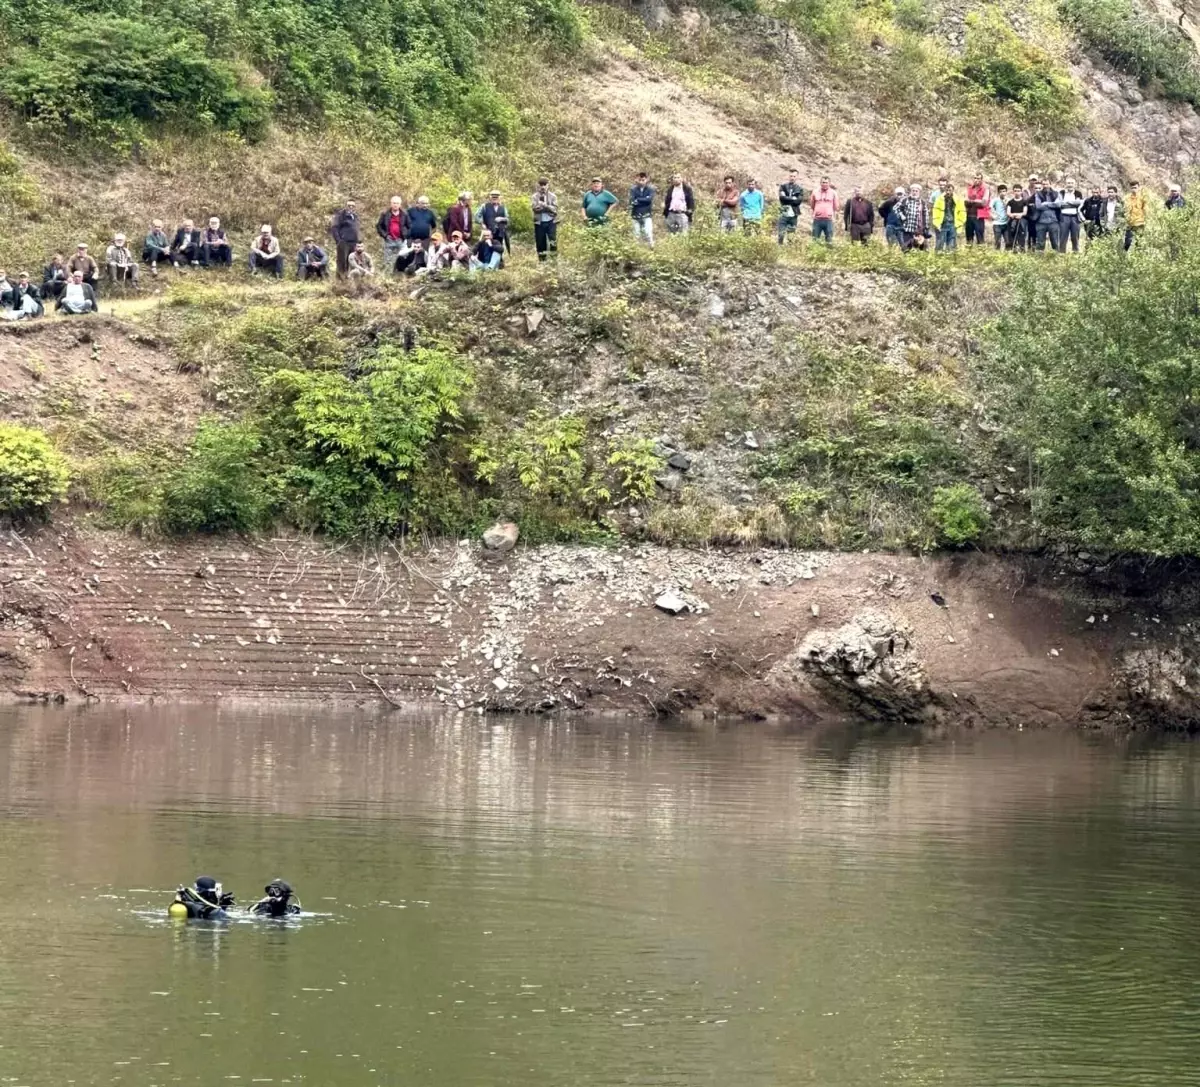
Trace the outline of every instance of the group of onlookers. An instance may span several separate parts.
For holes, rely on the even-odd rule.
[[[811,237],[832,245],[838,221],[851,243],[868,244],[879,226],[889,247],[952,250],[960,243],[1020,251],[1079,251],[1080,240],[1122,231],[1128,249],[1145,227],[1149,197],[1136,181],[1122,197],[1115,186],[1093,187],[1087,196],[1072,178],[1029,176],[1025,185],[988,184],[978,173],[960,194],[945,175],[926,193],[919,184],[898,188],[877,204],[857,186],[844,201],[827,176],[807,192],[793,169],[778,186],[775,236],[781,245],[796,232],[805,210],[811,215]],[[234,265],[234,248],[218,217],[212,217],[202,229],[186,218],[169,238],[160,219],[152,221],[137,261],[122,232],[105,248],[103,269],[81,241],[70,259],[57,252],[44,270],[40,286],[25,271],[13,282],[0,270],[0,317],[18,319],[41,316],[47,303],[66,314],[95,312],[102,273],[110,284],[139,287],[142,266],[156,276],[161,265],[179,270]],[[425,195],[408,205],[395,195],[375,222],[384,272],[421,277],[452,271],[497,270],[511,251],[510,216],[499,191],[493,190],[480,208],[474,206],[471,193],[463,191],[440,219]],[[302,280],[328,278],[331,260],[339,278],[365,282],[376,275],[375,261],[366,248],[356,202],[349,199],[329,220],[330,249],[306,235],[295,257],[296,277]],[[654,247],[654,221],[660,213],[670,234],[685,234],[692,228],[697,205],[693,187],[677,173],[661,193],[641,171],[628,192],[628,210],[634,237]],[[728,175],[715,198],[716,221],[721,231],[760,232],[767,219],[767,197],[753,177],[742,188]],[[557,252],[558,199],[543,177],[530,197],[536,253],[540,261]],[[251,242],[246,260],[251,275],[285,276],[285,257],[271,224],[264,224]],[[604,228],[621,202],[597,176],[582,196],[578,211],[587,227]],[[1170,185],[1164,204],[1169,210],[1186,204],[1179,185]]]

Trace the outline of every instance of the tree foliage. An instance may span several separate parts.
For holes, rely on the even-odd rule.
[[[1095,245],[1068,269],[1029,269],[1017,283],[1012,304],[993,326],[985,344],[983,376],[1011,434],[1016,454],[1028,466],[1033,512],[1047,539],[1083,546],[1167,556],[1200,553],[1200,217],[1191,210],[1158,215],[1136,247],[1126,255],[1115,237],[1109,244]]]
[[[41,431],[14,424],[0,423],[0,513],[12,517],[23,517],[42,512],[52,504],[65,496],[70,475],[65,460]]]

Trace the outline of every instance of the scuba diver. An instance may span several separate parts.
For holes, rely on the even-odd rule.
[[[294,896],[291,886],[286,881],[277,878],[265,887],[265,896],[249,908],[249,912],[256,915],[274,918],[278,918],[301,913],[301,904]]]
[[[179,887],[168,909],[168,915],[173,918],[184,919],[219,920],[228,918],[227,909],[234,904],[234,894],[223,891],[220,883],[210,876],[201,876],[196,879],[192,887]]]

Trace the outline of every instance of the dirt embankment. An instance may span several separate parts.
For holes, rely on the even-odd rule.
[[[581,710],[647,715],[683,712],[810,718],[844,711],[886,719],[1009,724],[1194,724],[1200,717],[1188,691],[1197,688],[1191,624],[1150,599],[1087,599],[1078,584],[1027,561],[972,555],[942,558],[785,552],[703,553],[646,546],[612,550],[575,547],[520,548],[498,562],[484,558],[476,545],[450,543],[411,557],[389,548],[365,551],[294,538],[153,546],[127,538],[47,530],[37,536],[0,535],[0,690],[16,700],[293,698],[445,705],[448,709]],[[673,615],[654,604],[664,592],[678,597]]]

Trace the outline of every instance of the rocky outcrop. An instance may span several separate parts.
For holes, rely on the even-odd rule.
[[[927,717],[933,702],[924,665],[914,649],[910,629],[892,614],[878,610],[869,610],[854,616],[850,622],[833,629],[818,629],[808,634],[787,664],[806,678],[811,686],[831,703],[873,718],[902,721]]]

